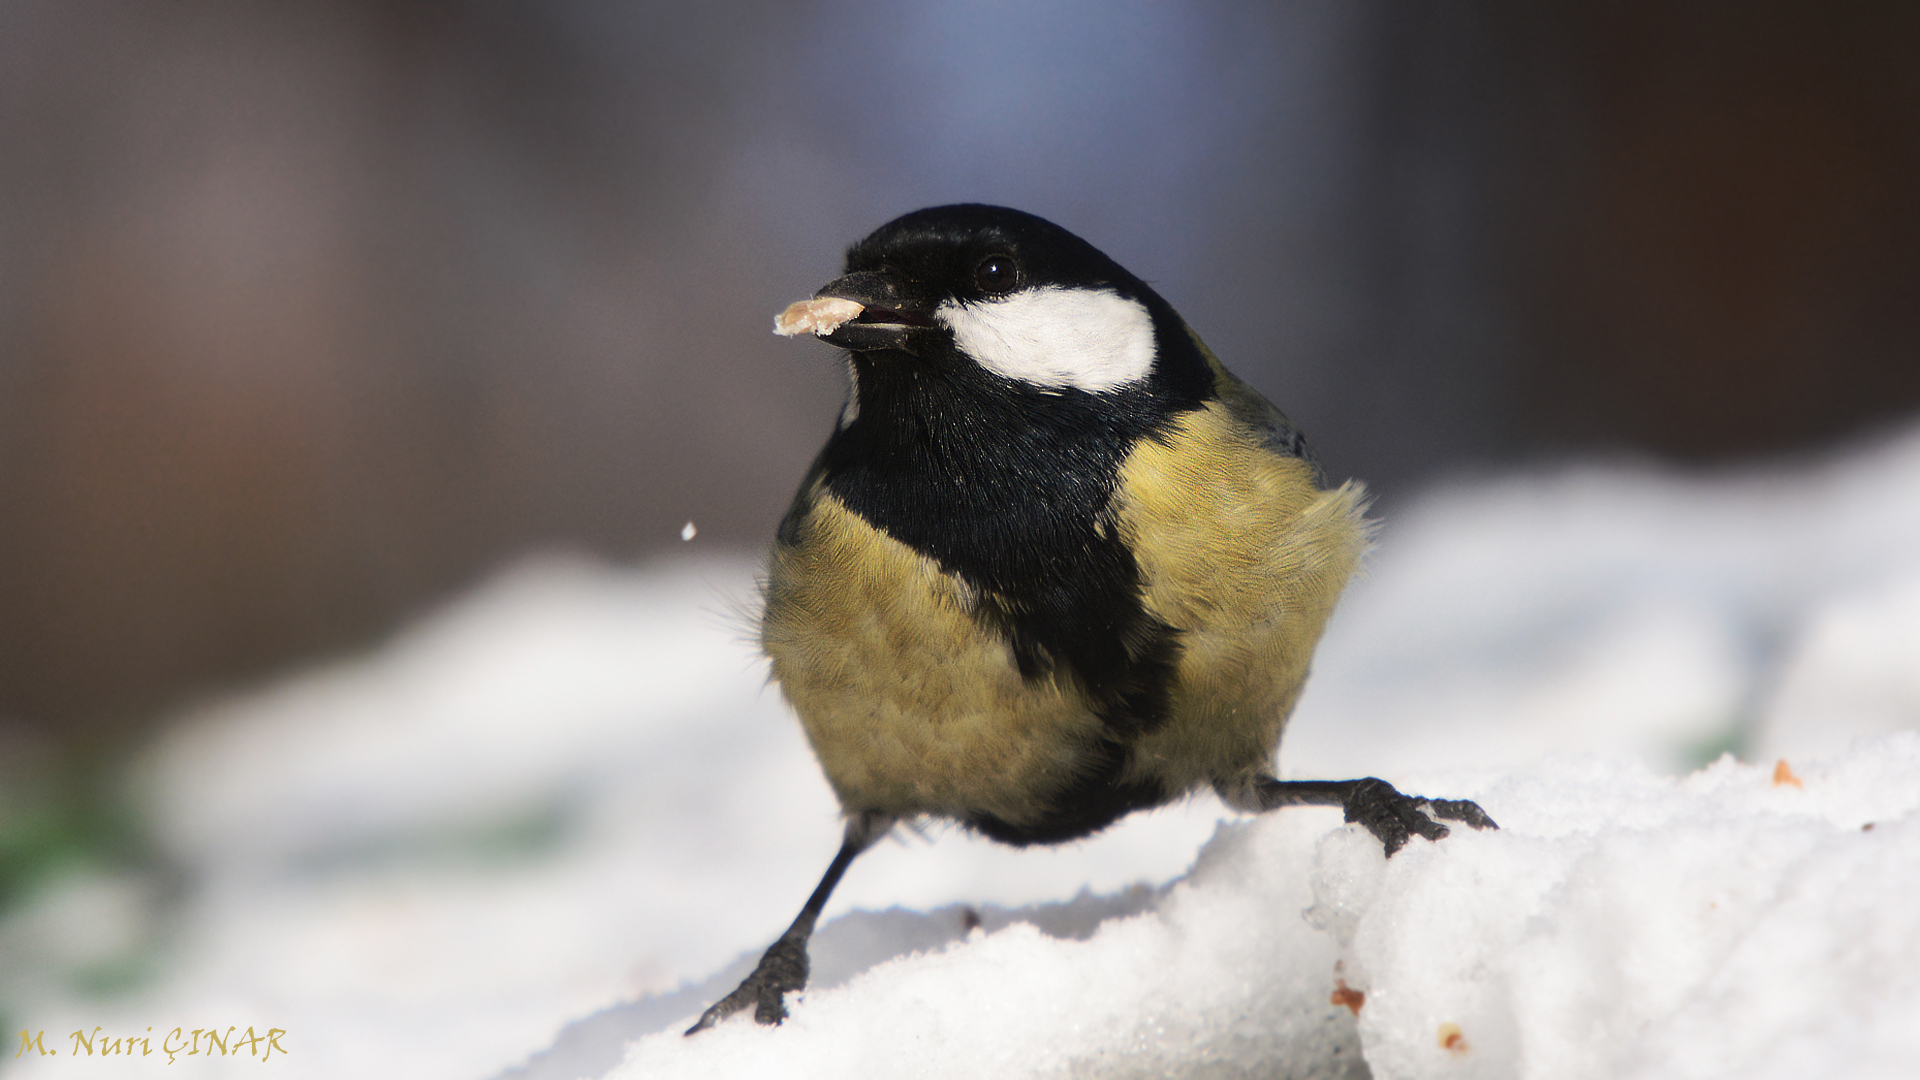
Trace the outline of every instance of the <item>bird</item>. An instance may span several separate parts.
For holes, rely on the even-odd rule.
[[[808,977],[807,943],[826,901],[855,858],[899,823],[946,820],[1007,845],[1057,844],[1089,836],[1125,816],[1211,788],[1228,807],[1256,813],[1291,805],[1337,806],[1380,839],[1389,857],[1416,835],[1435,841],[1449,834],[1442,820],[1496,828],[1477,803],[1406,796],[1382,779],[1280,781],[1274,757],[1328,616],[1368,547],[1373,529],[1361,483],[1330,484],[1300,429],[1261,395],[1229,372],[1165,299],[1086,240],[1047,220],[1012,208],[960,203],[906,213],[849,247],[842,275],[777,317],[776,333],[813,336],[842,352],[851,384],[845,404],[778,526],[762,584],[759,643],[846,816],[841,847],[798,916],[738,988],[703,1012],[689,1036],[751,1007],[758,1023],[778,1024]]]

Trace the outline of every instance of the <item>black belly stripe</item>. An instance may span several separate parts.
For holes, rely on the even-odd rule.
[[[917,367],[912,378],[863,378],[860,416],[830,439],[819,463],[826,486],[851,512],[962,578],[979,598],[974,617],[1007,640],[1024,679],[1070,678],[1116,735],[1123,739],[1151,730],[1165,719],[1168,690],[1178,655],[1178,633],[1145,610],[1138,564],[1120,537],[1109,505],[1131,445],[1162,430],[1169,418],[1164,405],[1143,389],[1096,397],[1083,392],[1045,393],[995,378],[967,363],[974,377],[936,378]]]
[[[1136,810],[1163,805],[1169,794],[1157,783],[1126,782],[1121,779],[1130,762],[1127,746],[1117,742],[1105,742],[1095,749],[1099,755],[1051,797],[1048,812],[1034,821],[1015,824],[989,814],[977,814],[963,824],[993,840],[1017,846],[1058,843],[1089,836]]]

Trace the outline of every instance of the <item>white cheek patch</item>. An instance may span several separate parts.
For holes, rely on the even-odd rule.
[[[933,314],[953,331],[957,345],[983,367],[1005,377],[1045,387],[1075,388],[1091,392],[1110,391],[1138,381],[1148,374],[1156,355],[1153,320],[1143,304],[1106,290],[1041,287],[998,299],[973,303],[945,302]]]

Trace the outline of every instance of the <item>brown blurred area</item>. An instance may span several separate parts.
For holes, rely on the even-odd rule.
[[[562,545],[629,560],[676,549],[689,519],[705,543],[752,549],[764,541],[844,392],[831,359],[767,334],[771,313],[829,277],[843,245],[897,212],[959,198],[1013,203],[1063,221],[1159,285],[1226,358],[1301,420],[1334,465],[1394,496],[1447,469],[1599,447],[1702,461],[1806,450],[1912,413],[1920,397],[1920,8],[1893,3],[1287,5],[1195,3],[1170,14],[1081,5],[1117,22],[1014,24],[1015,5],[984,5],[995,40],[965,18],[855,2],[646,5],[348,2],[283,7],[205,0],[0,2],[0,719],[110,751],[161,710],[225,684],[356,647],[525,550]]]
[[[1524,348],[1518,369],[1529,440],[1571,444],[1612,443],[1698,460],[1801,448],[1910,413],[1920,401],[1920,88],[1920,6],[1896,3],[1632,3],[1507,8],[1520,84],[1537,88],[1524,141],[1534,149],[1517,175],[1532,188],[1516,253],[1515,308]]]
[[[788,481],[766,466],[819,427],[804,405],[833,406],[798,365],[765,363],[763,303],[734,308],[731,283],[674,275],[680,248],[738,242],[700,193],[722,161],[711,119],[726,108],[728,69],[703,60],[668,12],[651,18],[669,39],[614,66],[537,19],[505,17],[485,4],[336,3],[284,8],[205,1],[164,6],[106,3],[12,5],[4,35],[5,322],[0,349],[0,714],[102,740],[182,697],[311,655],[351,648],[524,548],[561,544],[632,557],[674,536],[689,517],[724,536],[756,530]],[[651,109],[607,119],[605,99],[645,100]]]

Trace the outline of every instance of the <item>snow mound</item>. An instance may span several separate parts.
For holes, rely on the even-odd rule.
[[[1920,736],[1908,733],[1862,742],[1838,758],[1777,769],[1723,761],[1684,778],[1659,777],[1634,764],[1570,758],[1496,776],[1423,777],[1423,788],[1476,798],[1502,821],[1502,830],[1417,842],[1389,861],[1370,836],[1350,825],[1329,831],[1325,812],[1285,812],[1223,827],[1191,871],[1142,913],[1106,921],[1087,941],[1060,940],[1021,924],[880,964],[839,988],[809,991],[777,1030],[737,1020],[690,1040],[677,1033],[693,1012],[635,1043],[613,1077],[1367,1076],[1381,1077],[1909,1077],[1920,1058],[1920,904]]]

